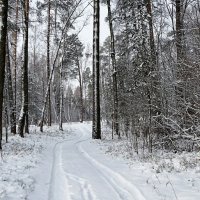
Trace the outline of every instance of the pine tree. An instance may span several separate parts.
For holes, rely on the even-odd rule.
[[[100,104],[100,74],[99,49],[99,42],[100,22],[100,4],[99,0],[94,0],[94,17],[93,22],[94,26],[93,40],[93,89],[93,130],[92,135],[93,139],[101,139],[101,123]]]
[[[119,124],[118,107],[118,90],[117,73],[116,59],[115,48],[115,38],[113,28],[113,20],[111,11],[111,7],[110,0],[107,0],[108,16],[110,32],[111,52],[111,56],[113,71],[113,76],[112,74],[113,80],[113,114],[113,125],[115,132],[116,136],[117,134],[120,139]]]
[[[7,26],[8,7],[8,0],[0,0],[0,151],[2,148],[2,121],[3,103],[3,92],[4,88],[5,70],[5,64],[6,50]]]

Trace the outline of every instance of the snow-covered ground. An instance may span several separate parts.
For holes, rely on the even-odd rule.
[[[0,158],[0,200],[25,200],[32,191],[35,190],[35,185],[37,185],[37,182],[40,178],[40,184],[42,181],[46,181],[46,186],[42,189],[48,192],[48,184],[50,176],[47,174],[51,172],[51,168],[53,148],[58,141],[63,141],[67,137],[69,132],[66,127],[64,133],[57,131],[59,126],[54,126],[50,128],[44,128],[44,133],[40,133],[38,127],[31,127],[30,134],[25,136],[25,138],[22,138],[17,135],[15,136],[9,136],[8,143],[3,145],[3,151]],[[41,171],[41,170],[45,163],[45,170]],[[38,177],[40,172],[43,174],[39,177]],[[38,198],[40,200],[43,198]]]
[[[130,142],[125,139],[117,140],[119,139],[113,140],[106,134],[111,131],[105,127],[102,133],[104,133],[102,141],[98,143],[102,152],[103,152],[109,156],[111,160],[117,160],[120,162],[126,162],[131,170],[127,178],[145,193],[146,199],[151,200],[151,199],[158,200],[200,200],[200,152],[189,152],[175,153],[158,150],[153,152],[153,154],[148,154],[146,151],[145,155],[141,154],[142,149],[140,149],[140,153],[139,155],[134,151]],[[120,173],[127,177],[126,169],[123,173],[123,170]],[[154,191],[155,196],[151,196],[153,191]]]
[[[68,200],[200,200],[200,175],[198,154],[186,153],[181,155],[171,154],[162,154],[158,153],[152,158],[142,158],[136,155],[131,149],[129,143],[125,140],[115,140],[105,139],[101,141],[91,140],[91,123],[73,123],[71,124],[65,124],[63,134],[56,131],[55,127],[45,131],[45,134],[40,134],[36,131],[29,135],[24,139],[17,137],[10,138],[10,143],[4,148],[3,159],[0,164],[1,175],[0,176],[0,199],[5,200]],[[107,132],[103,131],[104,135]]]

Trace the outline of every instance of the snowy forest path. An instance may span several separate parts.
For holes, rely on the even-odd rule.
[[[108,165],[103,164],[101,161],[103,157],[97,149],[96,145],[91,139],[91,126],[88,124],[80,124],[76,123],[71,125],[71,129],[74,136],[68,140],[59,143],[55,146],[53,163],[51,179],[49,191],[49,200],[145,200],[145,198],[139,190],[130,182],[126,179],[120,174],[116,172]]]

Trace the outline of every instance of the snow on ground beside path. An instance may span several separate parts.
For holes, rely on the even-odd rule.
[[[2,155],[0,159],[0,200],[25,200],[31,191],[35,190],[35,185],[37,185],[35,178],[36,173],[37,174],[35,169],[39,168],[43,165],[43,161],[46,161],[47,157],[44,156],[48,155],[46,151],[51,151],[56,143],[64,139],[68,136],[69,131],[59,132],[58,130],[58,126],[54,126],[49,128],[44,127],[44,132],[40,133],[38,127],[32,126],[29,135],[25,135],[24,139],[17,135],[15,136],[9,136],[8,142],[6,145],[3,140],[3,150]],[[44,194],[45,189],[48,193],[48,180],[50,175],[47,173],[51,171],[51,162],[49,159],[49,165],[45,165],[46,169],[43,170],[42,175],[46,182],[46,186],[42,189]],[[44,175],[46,170],[46,176]],[[38,198],[40,200],[43,198]],[[49,166],[49,169],[46,167]]]
[[[57,125],[52,128],[46,129],[44,133],[39,133],[38,129],[34,127],[31,128],[31,134],[24,139],[17,136],[13,136],[9,138],[9,143],[4,145],[3,160],[0,160],[0,200],[100,200],[200,200],[200,172],[199,153],[181,153],[183,154],[156,151],[153,155],[140,156],[143,154],[137,155],[132,149],[130,144],[126,139],[116,140],[111,140],[106,133],[110,130],[103,129],[103,140],[91,140],[91,123],[73,123],[71,124],[64,124],[64,133],[59,133]]]
[[[157,193],[161,200],[200,200],[200,152],[193,152],[173,153],[156,150],[151,156],[150,154],[142,155],[142,149],[139,155],[136,154],[132,148],[130,143],[125,139],[120,140],[116,139],[112,140],[110,135],[108,135],[110,130],[104,127],[103,131],[103,137],[102,141],[98,141],[92,142],[99,145],[99,149],[108,156],[112,160],[125,161],[129,166],[131,170],[131,174],[127,178],[136,183],[140,189],[145,188],[148,190],[149,186]],[[152,199],[157,200],[157,198],[149,196],[150,200]],[[126,172],[122,172],[123,176],[127,176]]]

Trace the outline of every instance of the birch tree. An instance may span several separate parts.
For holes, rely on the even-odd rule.
[[[21,109],[18,124],[18,134],[22,137],[24,137],[24,130],[25,132],[25,133],[29,133],[29,128],[28,103],[28,81],[28,50],[29,32],[29,0],[24,0],[23,3],[24,19],[25,29],[24,48],[24,61],[22,69],[22,96]]]

